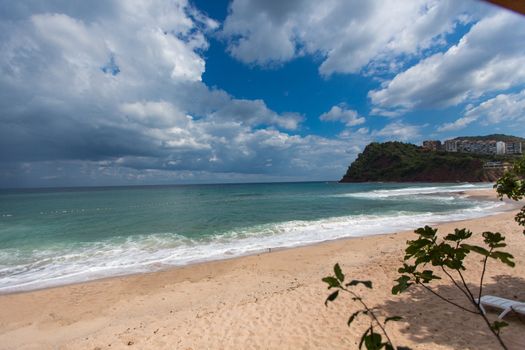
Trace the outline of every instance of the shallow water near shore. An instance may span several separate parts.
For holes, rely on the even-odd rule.
[[[168,267],[209,260],[222,259],[264,251],[270,248],[299,246],[339,238],[364,236],[414,228],[420,225],[479,217],[501,212],[504,203],[466,198],[462,192],[468,190],[492,188],[492,184],[391,184],[278,183],[265,184],[204,185],[27,190],[12,190],[0,192],[0,293],[28,290],[119,275],[159,270]]]

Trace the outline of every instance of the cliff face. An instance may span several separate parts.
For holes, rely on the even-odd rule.
[[[502,171],[498,169],[484,170],[483,165],[485,161],[490,160],[488,156],[428,151],[415,145],[396,142],[388,142],[384,143],[370,143],[350,166],[340,182],[372,182],[377,181],[400,182],[472,182],[495,181],[502,175]]]

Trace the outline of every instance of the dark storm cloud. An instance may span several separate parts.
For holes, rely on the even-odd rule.
[[[0,118],[0,161],[6,177],[15,168],[29,176],[40,176],[37,169],[49,179],[53,178],[53,163],[58,177],[64,178],[64,172],[83,174],[72,167],[86,163],[92,172],[100,166],[101,176],[109,176],[108,168],[120,173],[140,171],[175,172],[211,172],[253,174],[290,174],[298,171],[293,164],[319,147],[319,141],[331,143],[326,149],[332,148],[340,141],[329,141],[321,138],[292,136],[286,130],[296,130],[303,117],[294,113],[279,114],[269,109],[263,100],[239,100],[219,89],[210,89],[200,81],[204,68],[204,60],[199,53],[209,47],[203,32],[215,29],[218,24],[199,13],[185,1],[158,1],[152,2],[122,1],[85,2],[81,1],[19,2],[2,2],[0,45],[0,103],[2,110]],[[318,158],[309,163],[301,162],[300,168],[325,168],[326,159]]]
[[[360,126],[366,120],[346,108],[334,109],[321,119],[345,124],[341,135],[328,138],[305,134],[302,114],[273,111],[263,100],[238,99],[219,88],[211,88],[202,82],[209,33],[218,30],[219,24],[203,15],[186,0],[42,1],[0,1],[0,185],[67,184],[133,183],[163,181],[196,181],[252,179],[335,179],[368,141],[376,137],[393,137],[405,140],[418,136],[420,127],[396,121],[374,131]],[[360,2],[330,1],[326,3],[326,12],[319,12],[318,3],[302,1],[247,1],[234,1],[220,36],[228,40],[230,52],[244,62],[262,64],[269,62],[281,63],[305,54],[320,55],[323,60],[319,71],[324,75],[359,72],[371,62],[396,61],[397,56],[407,54],[417,56],[421,49],[432,47],[457,23],[459,10],[449,6],[452,2],[389,3],[385,11],[379,1],[364,5]],[[408,20],[393,20],[389,12],[394,9]],[[420,12],[422,4],[434,4],[433,11]]]

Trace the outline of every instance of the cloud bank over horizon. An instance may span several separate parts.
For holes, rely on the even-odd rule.
[[[123,1],[119,0],[91,2],[51,0],[22,2],[0,1],[0,108],[0,187],[267,181],[336,180],[367,143],[376,140],[421,141],[425,134],[445,135],[468,127],[501,123],[505,114],[513,125],[523,125],[525,70],[521,63],[525,58],[525,21],[520,16],[475,2],[433,1],[429,0],[404,3],[344,1],[289,1],[235,0],[230,3],[224,22],[188,0]],[[254,72],[267,70],[286,73],[295,60],[310,57],[327,89],[338,79],[355,76],[369,84],[360,101],[353,99],[357,92],[340,101],[318,101],[319,113],[302,112],[284,95],[233,94],[216,84],[207,83],[207,62],[226,59],[231,56],[235,68]],[[457,108],[458,113],[445,120],[428,120],[413,115],[419,111]],[[248,92],[251,78],[231,69],[223,72],[225,84],[232,77],[246,82]]]

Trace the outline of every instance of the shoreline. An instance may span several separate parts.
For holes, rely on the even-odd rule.
[[[275,348],[355,348],[359,337],[359,322],[350,329],[345,325],[353,304],[347,300],[326,308],[323,304],[328,292],[321,278],[329,274],[334,263],[339,262],[348,278],[374,280],[374,289],[365,293],[367,301],[387,314],[404,316],[404,321],[391,326],[394,342],[416,349],[497,348],[479,320],[460,314],[446,322],[438,314],[443,312],[454,314],[458,312],[427,294],[409,293],[400,297],[392,296],[389,292],[402,258],[405,241],[413,236],[413,230],[387,234],[339,239],[300,247],[277,249],[271,252],[170,268],[162,271],[115,277],[31,291],[0,295],[0,349],[127,349],[131,348],[150,349],[174,348],[189,349],[212,348],[216,349]],[[525,301],[525,242],[519,226],[513,220],[516,209],[495,215],[435,225],[443,233],[457,227],[466,227],[477,233],[487,230],[499,230],[506,234],[510,252],[516,256],[516,268],[512,269],[492,262],[487,277],[486,292]],[[504,319],[511,324],[504,331],[504,339],[514,348],[525,341],[525,324],[514,314]],[[472,268],[477,271],[479,263],[474,260]],[[483,332],[484,337],[469,338]],[[497,313],[491,312],[490,317],[495,319]]]
[[[332,242],[336,242],[376,236],[386,236],[402,232],[410,232],[417,227],[410,229],[400,229],[387,232],[368,234],[364,234],[360,236],[348,236],[328,239],[321,241],[306,243],[302,243],[292,246],[285,246],[273,247],[258,251],[252,251],[235,255],[216,258],[205,258],[187,263],[178,265],[174,265],[166,264],[158,268],[148,271],[117,274],[79,281],[68,282],[28,289],[23,289],[4,292],[0,290],[0,298],[5,295],[29,293],[45,290],[102,281],[118,278],[122,278],[159,273],[175,269],[188,268],[195,265],[199,265],[245,258],[251,256],[264,254],[268,254],[274,252],[326,244]],[[450,223],[457,223],[496,215],[512,211],[519,207],[516,202],[508,199],[499,200],[496,196],[496,192],[492,189],[476,189],[474,190],[466,190],[458,192],[443,192],[440,194],[449,194],[458,195],[478,200],[497,202],[502,202],[506,204],[500,208],[494,213],[481,216],[457,220],[443,221],[431,221],[427,223],[430,225],[440,225]]]

